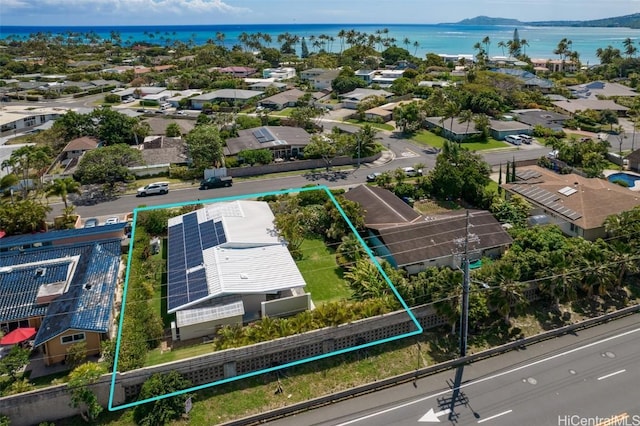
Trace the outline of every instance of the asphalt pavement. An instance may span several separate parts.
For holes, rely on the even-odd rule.
[[[635,314],[622,319],[530,346],[522,350],[510,352],[466,366],[457,397],[452,405],[454,371],[443,372],[420,380],[268,423],[273,426],[330,426],[364,425],[368,426],[413,425],[436,423],[463,425],[542,426],[607,425],[640,425],[640,405],[637,388],[640,377],[640,316]]]

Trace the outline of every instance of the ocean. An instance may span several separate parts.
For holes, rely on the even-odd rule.
[[[248,34],[263,33],[272,36],[271,47],[278,47],[277,36],[286,33],[306,38],[309,51],[315,51],[310,38],[325,35],[334,37],[334,41],[324,43],[324,49],[336,52],[340,50],[340,41],[337,35],[340,30],[353,30],[370,34],[387,30],[382,36],[395,38],[397,46],[406,48],[413,54],[422,57],[429,52],[444,54],[475,54],[473,45],[488,36],[491,41],[489,48],[490,56],[509,54],[498,46],[498,42],[512,39],[515,27],[503,26],[473,26],[450,24],[314,24],[266,24],[262,25],[211,25],[183,26],[62,27],[22,26],[0,26],[0,39],[15,37],[24,38],[37,32],[67,35],[71,33],[80,34],[81,41],[86,42],[85,34],[92,33],[103,39],[109,39],[112,31],[118,32],[123,43],[132,43],[146,41],[168,46],[175,41],[200,45],[215,39],[218,32],[224,33],[224,43],[228,48],[239,43],[238,38],[243,32]],[[524,52],[532,58],[557,58],[553,51],[561,39],[566,37],[572,41],[572,50],[579,52],[582,64],[598,64],[596,50],[610,45],[623,51],[622,41],[627,38],[640,41],[640,29],[618,28],[556,27],[540,27],[523,26],[517,27],[520,39],[526,39],[529,45]],[[409,45],[404,43],[405,38],[409,40]]]

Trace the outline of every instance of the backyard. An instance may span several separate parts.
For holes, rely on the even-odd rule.
[[[314,303],[335,301],[351,297],[351,292],[346,283],[342,277],[342,271],[336,263],[335,258],[335,250],[329,248],[321,239],[307,239],[302,244],[301,251],[303,254],[303,259],[296,262],[299,269],[306,283],[306,290],[311,293],[312,299]]]

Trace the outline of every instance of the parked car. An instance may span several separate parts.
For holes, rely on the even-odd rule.
[[[131,103],[135,101],[135,98],[131,97],[129,97],[125,99],[121,102],[124,103]]]
[[[530,135],[524,134],[522,134],[518,135],[520,139],[521,139],[523,143],[528,144],[532,144],[530,143],[534,140],[533,139]]]
[[[91,228],[95,227],[99,225],[99,222],[97,218],[90,218],[86,220],[84,224],[84,228]]]
[[[105,221],[104,225],[107,225],[118,224],[120,221],[118,217],[110,217]]]
[[[223,187],[228,187],[232,186],[232,176],[220,177],[213,176],[201,181],[199,189],[203,190],[206,189],[216,188]]]
[[[382,175],[383,174],[379,172],[375,172],[366,176],[367,183],[368,182],[375,182],[378,177]]]
[[[519,136],[515,135],[509,135],[505,137],[505,141],[514,145],[518,146],[522,144],[522,140]]]
[[[407,176],[409,177],[422,176],[422,172],[423,173],[422,169],[416,170],[412,167],[405,167],[402,169],[406,175]]]
[[[548,158],[553,159],[557,158],[559,151],[558,150],[554,150],[550,152],[547,155]]]
[[[169,191],[169,182],[155,182],[142,187],[137,190],[137,197],[144,197],[150,195],[167,194]]]

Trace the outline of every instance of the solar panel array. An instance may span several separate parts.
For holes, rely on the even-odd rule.
[[[528,180],[533,178],[537,178],[541,176],[541,173],[538,172],[534,170],[516,170],[516,177],[522,180]]]
[[[255,130],[252,132],[255,138],[261,143],[271,142],[275,140],[276,139],[274,135],[266,128],[262,127]]]
[[[524,185],[514,185],[512,188],[514,192],[524,196],[555,212],[560,214],[574,221],[581,218],[583,215],[568,208],[557,202],[561,197],[556,194],[552,193],[543,189]]]
[[[184,305],[206,297],[208,293],[208,289],[205,270],[203,266],[204,261],[202,251],[206,249],[220,245],[227,241],[222,222],[206,221],[200,224],[198,222],[197,213],[193,212],[183,216],[181,223],[168,228],[168,310],[171,311]]]

